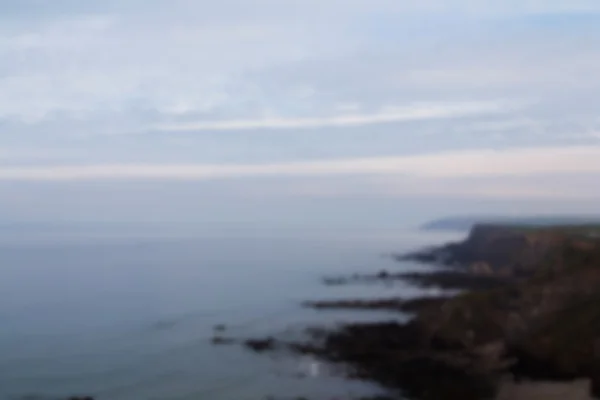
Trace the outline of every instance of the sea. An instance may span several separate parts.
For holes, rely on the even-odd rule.
[[[324,277],[376,272],[422,270],[425,266],[394,261],[390,255],[458,238],[459,234],[403,230],[391,232],[256,232],[210,234],[197,231],[174,232],[156,229],[125,230],[35,230],[0,231],[0,400],[63,400],[71,396],[91,395],[97,400],[175,400],[226,399],[249,400],[310,398],[321,399],[342,399],[378,393],[381,389],[371,383],[345,380],[342,371],[310,358],[282,352],[256,354],[240,344],[214,345],[211,340],[217,334],[239,341],[270,336],[292,340],[301,339],[307,326],[334,327],[345,322],[407,319],[404,314],[368,311],[319,311],[303,308],[300,303],[307,300],[390,297],[410,297],[439,294],[436,290],[423,290],[398,282],[390,285],[362,284],[327,286],[321,282]],[[224,332],[216,332],[217,325],[224,325]]]

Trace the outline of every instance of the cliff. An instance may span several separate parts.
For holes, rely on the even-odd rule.
[[[357,368],[359,376],[368,377],[391,387],[398,387],[415,399],[488,399],[493,397],[504,375],[545,380],[591,379],[594,394],[600,396],[600,242],[594,226],[569,226],[536,228],[516,226],[477,225],[464,241],[411,254],[403,258],[454,266],[457,278],[469,280],[474,276],[500,276],[509,278],[497,281],[498,285],[481,285],[451,298],[421,302],[415,310],[415,318],[406,324],[354,324],[328,335],[325,348],[333,359],[350,363]],[[389,303],[376,303],[386,308]],[[403,309],[402,305],[393,304],[395,308]],[[386,280],[395,276],[387,274]]]
[[[592,216],[586,216],[580,215],[544,217],[544,216],[515,217],[503,216],[480,215],[478,216],[465,216],[447,217],[429,221],[420,227],[424,230],[442,230],[463,231],[468,232],[475,226],[479,224],[498,225],[504,225],[538,227],[542,227],[576,225],[581,225],[593,223],[600,224],[600,218],[598,215]]]
[[[458,243],[453,243],[437,248],[427,249],[402,256],[399,258],[419,261],[429,263],[434,262],[439,264],[462,267],[473,267],[477,265],[484,269],[489,269],[493,272],[515,275],[527,274],[535,270],[549,256],[568,240],[579,240],[583,243],[593,239],[598,229],[596,225],[585,225],[552,227],[529,227],[521,226],[480,224],[473,227],[465,241]]]
[[[587,225],[552,227],[531,227],[481,224],[474,227],[464,241],[413,253],[400,258],[453,266],[440,271],[412,274],[383,271],[379,274],[337,279],[334,283],[406,280],[463,290],[460,294],[450,297],[411,299],[345,300],[309,302],[305,305],[316,309],[343,308],[390,310],[412,313],[414,318],[405,323],[393,322],[357,323],[343,325],[333,330],[319,330],[311,343],[291,343],[287,347],[302,354],[309,354],[350,367],[350,377],[375,381],[390,389],[393,398],[410,398],[416,400],[464,400],[505,399],[518,389],[521,378],[557,381],[581,380],[585,384],[548,386],[554,388],[567,388],[566,398],[585,398],[586,383],[592,381],[591,393],[600,398],[600,239],[597,226]],[[273,347],[273,339],[256,343]],[[524,398],[536,387],[526,387]],[[506,384],[507,378],[514,377],[515,383]]]
[[[515,282],[496,289],[473,291],[458,296],[446,302],[443,306],[422,311],[417,317],[417,324],[427,332],[429,340],[451,347],[473,350],[494,344],[501,346],[506,359],[513,359],[512,372],[535,378],[554,379],[570,379],[587,376],[597,379],[600,356],[600,240],[594,237],[594,232],[588,228],[574,227],[536,229],[523,229],[512,227],[476,226],[464,242],[447,246],[444,251],[451,252],[454,261],[460,260],[466,263],[485,262],[496,272],[502,270],[520,277]]]

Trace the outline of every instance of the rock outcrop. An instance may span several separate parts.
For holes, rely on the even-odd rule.
[[[600,395],[600,370],[600,239],[588,234],[584,228],[550,228],[538,229],[481,225],[474,228],[465,241],[410,255],[412,259],[439,262],[459,268],[464,277],[488,278],[496,276],[510,277],[487,287],[480,285],[455,297],[438,302],[424,303],[417,311],[415,319],[407,324],[366,324],[350,326],[329,335],[325,347],[336,357],[357,367],[359,375],[373,378],[388,385],[401,387],[417,399],[488,398],[502,375],[509,373],[518,379],[522,377],[551,380],[591,379],[594,393]],[[448,382],[459,382],[457,388]]]
[[[586,227],[552,227],[540,228],[481,224],[474,227],[465,241],[453,243],[440,247],[430,248],[400,256],[400,260],[414,260],[426,263],[435,263],[443,265],[470,268],[481,274],[508,274],[516,276],[529,274],[534,271],[562,246],[567,242],[574,243],[579,242],[580,247],[592,244],[594,237],[586,235]]]
[[[439,343],[466,351],[501,343],[505,351],[504,357],[514,374],[543,379],[573,379],[583,377],[591,377],[596,385],[600,383],[600,276],[600,240],[580,229],[547,228],[543,229],[516,229],[512,227],[477,226],[465,242],[444,247],[442,251],[452,256],[454,262],[488,264],[496,271],[508,270],[511,275],[520,277],[515,282],[495,289],[468,292],[449,300],[440,307],[422,310],[415,321],[423,330],[430,343]]]
[[[282,347],[353,366],[351,377],[375,381],[414,400],[493,399],[500,388],[499,399],[516,390],[522,393],[543,393],[545,388],[507,384],[505,377],[510,374],[518,383],[523,378],[559,381],[581,379],[590,384],[591,394],[600,398],[600,239],[585,227],[569,227],[527,228],[508,226],[479,225],[475,227],[465,241],[411,254],[403,258],[454,266],[455,269],[426,273],[409,274],[386,271],[379,274],[341,278],[335,282],[405,280],[422,285],[461,289],[461,294],[452,297],[411,300],[393,299],[309,302],[304,305],[318,309],[335,308],[382,309],[414,313],[414,318],[406,323],[393,322],[349,324],[332,331],[320,331],[314,343],[280,344],[271,339],[246,343],[250,348],[259,351]],[[570,385],[558,385],[567,391]]]

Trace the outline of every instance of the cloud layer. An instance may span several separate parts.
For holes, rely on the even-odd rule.
[[[0,180],[39,180],[43,181],[117,179],[200,180],[211,179],[274,176],[274,177],[357,175],[403,175],[412,177],[435,178],[456,178],[517,176],[527,176],[545,174],[600,173],[600,147],[572,147],[517,149],[500,151],[490,150],[466,151],[398,157],[383,157],[326,161],[293,162],[276,164],[237,165],[184,164],[179,165],[123,164],[54,166],[34,167],[0,167]]]
[[[431,0],[417,2],[396,0],[224,0],[217,3],[203,0],[136,0],[76,1],[0,0],[0,206],[9,214],[39,197],[59,204],[62,194],[47,187],[77,187],[77,201],[66,212],[104,201],[122,216],[135,211],[135,202],[164,196],[161,185],[177,186],[179,194],[199,185],[203,198],[215,195],[215,203],[233,201],[241,195],[275,198],[289,196],[335,198],[377,199],[423,197],[468,197],[480,199],[559,199],[565,204],[600,197],[591,183],[600,175],[600,117],[596,114],[600,84],[600,6],[596,0],[515,1]],[[153,189],[137,193],[128,184],[149,184]],[[110,199],[118,193],[123,196],[123,210]],[[93,191],[101,185],[101,195]]]

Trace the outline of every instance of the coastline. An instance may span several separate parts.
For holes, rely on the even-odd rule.
[[[485,225],[474,227],[466,240],[404,255],[395,258],[440,266],[440,271],[396,274],[387,270],[375,275],[340,277],[330,281],[336,284],[376,280],[385,281],[398,279],[415,285],[461,290],[457,295],[406,300],[399,298],[305,302],[303,306],[318,309],[388,310],[412,314],[413,318],[408,323],[388,322],[347,324],[335,330],[324,330],[310,343],[283,344],[296,353],[313,355],[328,362],[350,366],[349,378],[373,381],[387,389],[391,398],[421,400],[468,399],[510,399],[540,398],[549,387],[567,391],[573,399],[583,399],[581,392],[597,392],[598,372],[596,345],[600,345],[600,302],[595,302],[600,290],[600,250],[600,240],[582,235],[582,231],[556,227],[533,230],[518,229],[514,227]],[[565,333],[560,328],[565,325],[581,329]],[[570,335],[581,335],[574,344],[566,339]]]

